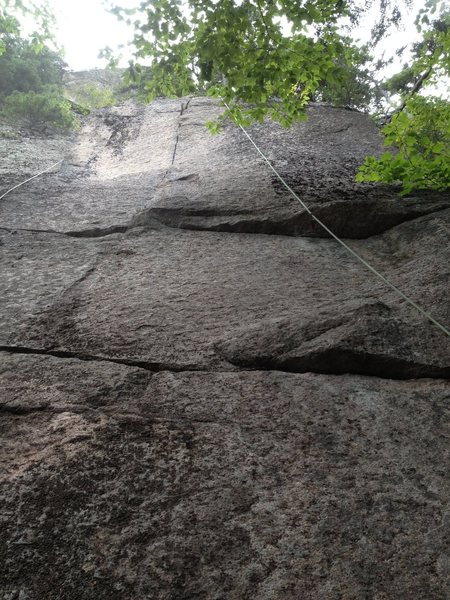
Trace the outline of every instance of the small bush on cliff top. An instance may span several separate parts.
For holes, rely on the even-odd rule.
[[[65,99],[57,88],[48,88],[37,92],[33,91],[25,92],[14,91],[13,93],[5,97],[3,101],[2,112],[6,117],[24,119],[31,125],[41,125],[45,124],[68,129],[72,129],[77,127],[78,121],[72,111],[70,103]]]
[[[76,127],[78,122],[70,109],[70,104],[64,97],[62,89],[63,76],[65,64],[59,51],[50,49],[45,43],[52,37],[48,29],[52,20],[45,7],[41,9],[32,2],[28,4],[17,2],[6,2],[0,9],[0,114],[10,120],[24,119],[33,125],[41,126],[43,124],[69,129]],[[33,18],[41,30],[28,38],[22,37],[19,20],[16,16],[21,13]]]
[[[70,91],[66,93],[70,99],[77,104],[89,110],[99,109],[112,106],[116,103],[116,98],[112,90],[103,88],[93,83],[87,83],[70,87]]]

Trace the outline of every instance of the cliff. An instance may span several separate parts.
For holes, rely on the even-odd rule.
[[[0,199],[1,278],[0,283],[0,465],[2,515],[0,597],[5,600],[120,600],[153,599],[362,600],[441,600],[446,596],[445,511],[447,498],[445,417],[450,397],[450,340],[320,228],[270,170],[240,130],[228,124],[220,136],[211,137],[204,126],[219,110],[210,100],[160,100],[143,107],[132,102],[90,114],[77,136],[1,140],[3,191],[63,158],[63,164]],[[269,122],[249,129],[253,139],[288,183],[320,219],[360,255],[447,328],[450,318],[448,299],[450,197],[426,193],[401,199],[394,187],[354,184],[355,169],[365,155],[382,151],[379,134],[365,114],[314,104],[307,120],[286,131]]]

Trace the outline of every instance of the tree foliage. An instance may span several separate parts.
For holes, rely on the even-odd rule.
[[[78,121],[71,109],[71,103],[63,96],[58,88],[54,86],[50,86],[42,89],[38,92],[34,91],[23,92],[15,91],[11,94],[5,97],[2,104],[2,111],[5,116],[24,119],[30,124],[34,126],[47,125],[69,129],[77,128]]]
[[[450,185],[450,104],[444,100],[414,96],[406,102],[405,109],[395,114],[390,122],[384,127],[385,145],[396,148],[396,152],[385,152],[379,160],[374,157],[367,157],[357,176],[357,181],[381,181],[389,183],[403,182],[403,194],[407,194],[416,189],[425,189],[444,190]]]
[[[6,45],[5,37],[14,36],[20,36],[21,32],[20,17],[28,17],[34,24],[34,29],[29,35],[29,40],[34,50],[38,53],[49,41],[53,41],[52,29],[54,25],[54,17],[45,0],[38,1],[30,0],[1,0],[0,11],[0,55],[5,51]]]
[[[186,2],[179,0],[152,0],[152,2],[142,2],[138,11],[115,8],[114,12],[121,18],[130,20],[135,15],[136,34],[134,40],[138,58],[150,57],[152,61],[150,72],[137,65],[131,66],[130,77],[138,80],[145,72],[145,90],[149,100],[159,95],[171,96],[191,93],[195,89],[203,90],[212,96],[221,97],[230,107],[223,115],[243,124],[269,116],[287,126],[295,120],[304,117],[306,104],[313,96],[328,85],[338,87],[341,80],[349,80],[348,64],[353,62],[358,50],[338,33],[337,21],[350,11],[346,0],[307,0],[301,3],[291,0],[193,0]]]
[[[437,0],[426,0],[416,24],[423,34],[422,41],[413,48],[412,58],[402,71],[388,81],[380,81],[377,72],[386,62],[372,57],[374,47],[401,18],[400,3],[389,0],[144,0],[136,9],[112,8],[115,15],[135,25],[136,61],[129,66],[128,81],[141,88],[149,101],[158,96],[180,96],[199,91],[221,99],[225,108],[219,122],[210,125],[211,130],[217,131],[226,117],[243,126],[270,117],[285,126],[305,117],[305,106],[312,100],[320,100],[372,111],[385,107],[387,98],[399,98],[397,113],[385,130],[387,144],[397,146],[395,157],[389,153],[392,168],[388,174],[387,152],[378,165],[375,157],[366,162],[358,177],[362,180],[405,181],[405,190],[431,185],[442,189],[445,178],[435,176],[441,162],[435,155],[431,160],[430,148],[440,152],[436,137],[443,137],[441,113],[445,112],[445,103],[410,100],[428,83],[434,82],[448,71],[448,26],[445,11],[438,17]],[[379,11],[369,38],[364,45],[356,44],[348,34],[344,34],[343,21],[355,26],[364,14],[376,7]],[[425,140],[424,118],[436,110],[429,142]],[[420,156],[424,163],[414,180],[411,176],[410,159],[417,165]],[[401,170],[400,160],[406,161]],[[139,63],[147,60],[147,67]],[[403,6],[412,3],[404,0]]]
[[[386,82],[386,88],[392,93],[400,93],[401,101],[399,106],[383,129],[385,145],[394,149],[383,154],[382,158],[368,157],[360,169],[357,177],[358,181],[381,181],[389,183],[402,183],[404,195],[415,189],[446,190],[450,185],[450,105],[448,101],[430,96],[424,97],[417,94],[427,85],[434,84],[450,76],[450,13],[445,12],[432,22],[425,7],[419,14],[416,21],[418,28],[423,31],[422,40],[413,47],[413,61]],[[429,2],[430,11],[433,3]]]
[[[71,85],[69,90],[65,91],[67,95],[73,103],[73,104],[78,106],[81,110],[85,110],[87,115],[91,110],[113,106],[117,102],[116,97],[112,89],[103,87],[100,85],[93,82],[87,82],[75,85]]]
[[[37,52],[31,41],[10,33],[3,37],[4,49],[0,57],[0,94],[8,95],[15,91],[26,92],[42,90],[46,85],[61,85],[65,63],[59,53],[52,50],[45,46]]]
[[[74,128],[78,123],[71,109],[71,105],[64,96],[62,87],[65,64],[60,51],[49,47],[52,42],[51,28],[53,19],[45,3],[25,2],[21,0],[4,0],[0,12],[0,113],[5,117],[11,119],[24,119],[36,127],[43,124],[66,128]],[[21,15],[33,19],[36,29],[28,35],[23,34],[20,19]]]
[[[340,106],[344,106],[360,110],[365,110],[370,106],[379,107],[384,95],[376,84],[375,72],[382,67],[381,60],[373,65],[373,57],[368,44],[361,47],[355,46],[350,38],[342,38],[347,47],[347,53],[337,57],[335,61],[338,68],[339,76],[332,80],[321,81],[318,88],[311,98],[316,101],[320,101]]]

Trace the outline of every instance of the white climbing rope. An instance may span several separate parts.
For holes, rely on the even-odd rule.
[[[443,325],[422,308],[394,284],[370,264],[362,257],[342,240],[327,226],[317,217],[313,213],[310,209],[289,185],[276,169],[257,145],[243,126],[238,125],[253,146],[284,186],[293,196],[307,212],[311,217],[315,221],[334,239],[349,253],[360,262],[377,277],[393,290],[424,317],[432,323],[450,338],[450,330]],[[0,196],[0,200],[14,190],[45,173],[62,163],[64,160],[63,158],[46,169],[18,184],[8,190]],[[227,109],[231,110],[226,102],[222,100]]]
[[[18,184],[8,190],[0,196],[0,200],[1,200],[7,195],[14,190],[18,188],[32,180],[49,171],[60,164],[65,160],[61,158],[61,160],[35,175],[29,178],[21,183]]]
[[[450,337],[450,330],[430,315],[427,311],[422,308],[394,284],[370,264],[362,257],[342,240],[328,227],[317,217],[313,213],[309,208],[289,185],[275,168],[270,161],[260,149],[243,126],[239,125],[240,128],[257,151],[269,167],[284,186],[297,200],[300,204],[319,225],[349,253],[393,290],[422,315],[449,337]],[[231,110],[227,103],[222,101],[228,110]]]

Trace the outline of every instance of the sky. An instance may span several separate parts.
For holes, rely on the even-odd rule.
[[[57,37],[59,42],[65,49],[65,59],[71,70],[82,70],[91,68],[104,67],[106,63],[105,59],[99,59],[98,54],[101,49],[107,46],[114,48],[121,44],[126,45],[132,38],[133,30],[123,22],[119,22],[115,16],[107,12],[104,7],[105,0],[48,0],[55,14],[58,28]],[[417,33],[413,24],[414,16],[423,5],[425,0],[414,0],[409,22],[400,30],[380,44],[380,48],[387,51],[406,43],[417,37]],[[118,4],[124,7],[133,7],[139,4],[139,0],[116,0]],[[367,37],[370,26],[371,17],[368,22],[359,32],[362,38]],[[132,53],[123,49],[124,58],[122,66],[125,66]],[[392,71],[399,70],[397,66]]]
[[[65,59],[71,70],[82,70],[94,68],[104,68],[106,64],[105,59],[98,59],[99,50],[107,46],[114,48],[121,44],[125,45],[132,39],[133,30],[123,22],[119,22],[117,18],[105,10],[103,0],[48,0],[55,15],[57,23],[57,39],[60,45],[64,47],[65,53]],[[118,0],[117,4],[126,7],[131,7],[139,4],[138,0]],[[128,54],[124,62],[124,67],[132,54]]]
[[[121,45],[126,46],[119,52],[123,55],[119,66],[126,67],[132,56],[132,51],[126,47],[133,37],[133,28],[120,21],[105,9],[106,0],[47,0],[56,17],[57,25],[56,35],[59,45],[64,47],[66,61],[69,69],[75,71],[96,68],[105,68],[107,61],[98,57],[100,50],[108,46],[114,49]],[[420,38],[415,28],[414,19],[418,12],[425,5],[425,0],[412,0],[412,6],[408,16],[404,14],[404,18],[402,27],[380,42],[377,49],[379,56],[384,51],[387,57],[393,54],[395,49],[408,44]],[[353,37],[365,40],[369,37],[370,29],[377,14],[369,14],[359,30],[351,32]],[[394,63],[386,68],[381,75],[385,77],[389,77],[400,70],[403,60],[397,59]],[[125,8],[135,7],[140,4],[140,0],[109,0]],[[449,96],[447,82],[429,91],[440,95]]]

